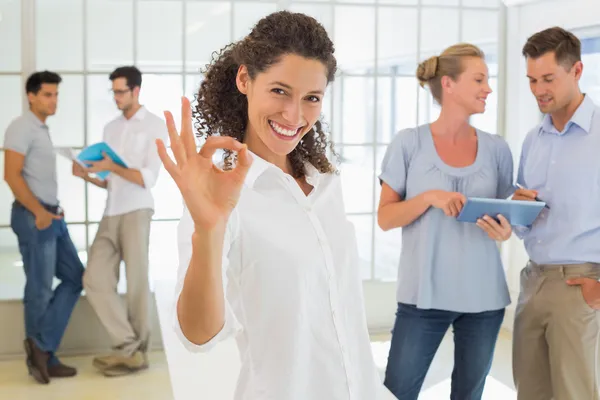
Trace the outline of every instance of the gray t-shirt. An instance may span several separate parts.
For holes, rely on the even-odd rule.
[[[27,110],[23,115],[13,120],[6,130],[3,147],[8,150],[12,150],[25,156],[22,174],[29,188],[40,201],[49,205],[58,205],[57,191],[56,156],[49,133],[48,126],[41,122],[31,111]]]

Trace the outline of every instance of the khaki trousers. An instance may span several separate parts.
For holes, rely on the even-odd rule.
[[[592,309],[584,300],[580,286],[568,286],[565,281],[570,278],[579,277],[588,277],[598,280],[600,276],[600,264],[552,265],[540,265],[531,262],[521,271],[521,289],[516,310],[513,337],[513,372],[519,400],[600,400],[598,381],[598,342],[600,330],[600,319],[599,312]]]
[[[149,312],[150,300],[149,277],[149,241],[150,225],[153,211],[148,208],[116,216],[103,217],[90,250],[86,269],[83,280],[86,296],[102,324],[108,332],[115,352],[124,356],[131,356],[136,350],[147,351],[150,332],[150,323]],[[125,263],[127,287],[126,307],[117,291],[121,260]]]

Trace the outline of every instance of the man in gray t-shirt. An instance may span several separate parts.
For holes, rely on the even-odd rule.
[[[11,227],[17,236],[26,278],[26,283],[23,302],[25,313],[25,349],[27,353],[26,363],[30,373],[38,382],[48,384],[51,377],[75,376],[76,370],[61,363],[56,357],[55,353],[60,343],[73,309],[81,293],[84,268],[67,230],[57,196],[56,157],[46,121],[47,117],[56,114],[58,90],[62,78],[53,72],[44,71],[32,74],[27,80],[26,91],[30,108],[24,114],[13,121],[6,130],[3,146],[5,150],[5,178],[15,198],[12,208]],[[55,276],[62,281],[53,292],[52,285]]]

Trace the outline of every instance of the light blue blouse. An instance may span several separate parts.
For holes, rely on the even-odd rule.
[[[397,302],[412,304],[423,309],[438,309],[459,312],[479,312],[502,309],[511,303],[504,271],[497,243],[475,224],[458,222],[455,217],[447,217],[442,210],[430,207],[423,215],[402,229],[402,248],[398,275]],[[513,158],[509,147],[502,137],[477,130],[478,145],[476,158],[473,164],[460,168],[451,167],[443,162],[435,148],[429,124],[399,132],[388,147],[382,163],[381,181],[385,182],[403,198],[407,200],[429,190],[439,190],[459,192],[469,197],[506,198],[513,194]]]

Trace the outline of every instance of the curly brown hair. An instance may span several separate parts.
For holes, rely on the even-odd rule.
[[[334,80],[337,64],[334,54],[334,46],[323,26],[313,18],[304,14],[285,11],[279,11],[262,18],[245,38],[224,48],[213,56],[213,60],[203,71],[204,77],[197,95],[197,104],[193,112],[198,136],[202,138],[214,135],[231,136],[243,143],[248,120],[248,104],[246,96],[239,91],[236,84],[236,78],[240,65],[246,65],[251,80],[277,62],[285,55],[291,54],[320,61],[326,66],[328,84]],[[305,176],[305,163],[308,162],[323,174],[335,171],[326,154],[327,148],[334,150],[323,129],[323,123],[320,119],[315,125],[300,141],[294,150],[288,155],[292,168],[292,174],[296,179]],[[229,151],[225,151],[225,168],[230,169],[233,162],[233,154]]]

